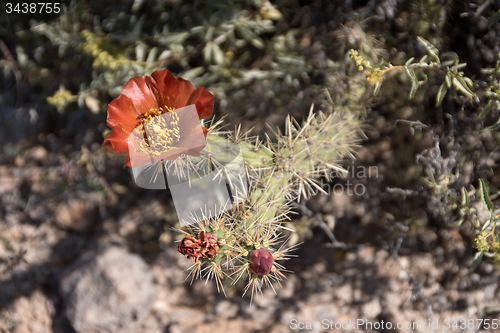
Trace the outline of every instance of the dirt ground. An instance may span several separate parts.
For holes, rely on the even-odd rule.
[[[176,251],[179,234],[170,230],[176,223],[170,193],[140,189],[134,184],[122,158],[110,155],[102,145],[103,117],[77,110],[62,128],[41,111],[37,124],[30,123],[30,105],[2,110],[2,125],[0,161],[0,269],[0,331],[17,333],[126,332],[295,332],[303,330],[310,332],[500,332],[500,328],[481,326],[500,320],[499,282],[500,268],[485,259],[473,273],[469,269],[474,257],[473,239],[467,226],[452,229],[444,215],[448,207],[420,182],[426,167],[439,165],[441,175],[460,173],[455,188],[466,186],[470,191],[481,177],[487,179],[492,188],[499,188],[500,138],[496,133],[477,134],[480,129],[494,121],[493,117],[480,122],[474,120],[484,103],[467,103],[450,93],[440,109],[433,106],[437,85],[430,85],[427,92],[431,97],[420,102],[406,100],[406,89],[398,99],[388,97],[401,92],[389,85],[373,103],[364,126],[366,136],[357,152],[355,161],[345,160],[344,167],[353,172],[344,178],[327,184],[329,195],[320,194],[299,205],[291,223],[298,232],[296,240],[303,242],[285,266],[290,271],[282,285],[267,288],[250,303],[249,295],[241,297],[245,284],[226,285],[227,297],[218,292],[214,281],[185,279],[190,262]],[[467,75],[479,75],[479,68],[494,66],[500,43],[500,28],[498,24],[488,30],[481,25],[485,18],[474,14],[483,2],[479,1],[476,7],[455,2],[443,32],[445,49],[456,51],[463,61],[469,62]],[[247,128],[258,124],[256,131],[264,131],[263,123],[281,124],[285,115],[228,116],[231,125],[243,118]],[[397,12],[372,26],[373,31],[403,31],[398,25],[408,7],[401,4]],[[392,57],[409,48],[411,38],[399,35],[402,44],[387,51]],[[325,54],[334,58],[338,56],[320,33],[311,42],[319,41]],[[380,8],[376,1],[365,1],[353,8]],[[115,280],[98,280],[102,271],[111,274]],[[75,283],[86,279],[100,282],[93,286]],[[116,296],[105,288],[113,284],[121,294]],[[129,264],[137,269],[129,276],[123,276]],[[349,194],[346,190],[349,183],[360,192]],[[107,319],[101,324],[84,324],[98,321],[95,316]],[[308,110],[293,115],[304,118]],[[12,269],[8,269],[14,260],[20,261]],[[472,37],[472,46],[462,41]],[[311,62],[317,52],[306,56]]]
[[[23,156],[25,166],[19,166],[20,157],[11,165],[0,167],[3,203],[1,235],[17,249],[26,249],[26,261],[1,277],[2,329],[7,332],[73,332],[66,316],[67,306],[61,297],[60,284],[66,268],[79,257],[100,247],[115,245],[141,255],[154,276],[155,298],[148,314],[138,323],[121,328],[115,332],[290,332],[301,323],[317,325],[313,332],[443,332],[446,322],[465,319],[498,319],[498,292],[499,270],[493,263],[483,262],[474,274],[468,270],[474,254],[465,232],[432,225],[428,222],[412,233],[408,224],[397,221],[382,205],[395,206],[390,192],[380,193],[378,182],[385,183],[391,169],[370,159],[383,154],[373,153],[378,148],[386,152],[384,140],[371,140],[360,152],[356,163],[378,166],[379,172],[377,180],[363,179],[367,194],[362,197],[338,193],[318,196],[307,203],[308,210],[335,218],[334,234],[339,243],[333,245],[321,227],[312,227],[312,237],[297,249],[297,257],[287,262],[288,278],[274,293],[268,288],[250,304],[249,297],[241,297],[242,286],[229,287],[227,299],[215,289],[214,283],[197,280],[191,284],[185,280],[189,261],[177,253],[173,235],[162,243],[158,241],[170,205],[166,197],[137,189],[115,184],[116,198],[93,190],[81,193],[77,179],[85,171],[76,166],[56,167],[36,166],[37,154],[61,155],[49,152],[40,146],[29,148]],[[335,329],[335,323],[348,323],[359,319],[375,323],[389,322],[395,325],[412,325],[412,329],[374,329],[364,325]],[[76,190],[69,196],[60,190],[62,182]],[[428,329],[429,321],[439,321],[440,329]],[[11,254],[2,247],[2,257],[8,258]],[[453,330],[448,331],[473,332],[477,329]]]

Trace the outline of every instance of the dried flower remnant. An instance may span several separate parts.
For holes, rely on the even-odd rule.
[[[256,249],[251,252],[249,257],[250,267],[251,272],[262,276],[266,275],[270,273],[274,262],[274,258],[270,250],[266,249]]]
[[[216,236],[209,233],[204,233],[206,232],[202,231],[200,233],[200,238],[202,250],[202,257],[209,259],[213,259],[217,256],[219,252],[219,248],[217,238]]]
[[[190,235],[187,235],[187,236],[183,238],[178,247],[178,252],[179,252],[184,255],[187,255],[188,259],[194,259],[192,260],[196,262],[202,255],[201,252],[201,241],[195,238]]]
[[[215,235],[201,231],[199,235],[199,240],[190,235],[188,235],[182,239],[178,247],[178,251],[182,254],[187,256],[189,259],[193,259],[194,262],[197,262],[199,258],[212,259],[216,257],[219,252],[219,248],[217,238]]]
[[[157,162],[165,159],[174,160],[183,153],[192,156],[199,156],[200,152],[205,147],[205,142],[193,143],[193,140],[199,140],[199,136],[192,134],[200,130],[197,121],[212,115],[214,96],[204,88],[197,88],[190,82],[181,78],[175,78],[169,70],[158,70],[150,76],[140,76],[132,78],[124,85],[121,95],[109,104],[107,122],[112,130],[105,136],[104,145],[112,154],[123,155],[129,154],[129,137],[133,131],[138,131],[144,135],[144,141],[138,147],[138,151],[134,158],[135,166],[145,165],[149,163],[152,156]],[[179,126],[179,115],[174,111],[190,105],[195,105],[198,117],[195,121],[188,121],[186,126]],[[146,137],[146,130],[154,134],[154,140]],[[127,155],[125,166],[132,167],[129,155]],[[169,117],[159,117],[167,113],[171,113]],[[202,127],[203,133],[206,137],[207,130]]]

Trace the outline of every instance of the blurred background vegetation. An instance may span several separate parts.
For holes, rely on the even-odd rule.
[[[495,7],[491,0],[474,4],[435,0],[381,1],[309,1],[287,0],[271,2],[262,0],[190,1],[161,0],[107,1],[82,0],[70,2],[68,13],[51,22],[22,21],[10,22],[14,30],[31,23],[33,28],[15,34],[3,28],[0,32],[3,56],[0,61],[3,79],[0,84],[2,164],[57,166],[68,164],[82,170],[85,181],[72,190],[97,190],[113,197],[126,190],[115,184],[131,186],[129,176],[119,167],[122,159],[110,157],[100,144],[108,128],[105,123],[107,104],[120,93],[122,85],[133,76],[150,74],[157,69],[167,69],[199,86],[204,86],[215,95],[215,118],[226,116],[230,127],[241,123],[244,130],[254,128],[254,134],[263,135],[266,131],[265,123],[281,127],[286,114],[302,119],[313,102],[318,108],[355,114],[363,120],[369,108],[375,111],[368,119],[368,131],[388,132],[384,125],[396,120],[408,121],[411,127],[395,126],[394,173],[387,176],[391,187],[416,190],[426,165],[416,162],[415,156],[435,146],[436,139],[454,142],[454,163],[448,163],[445,170],[434,170],[438,178],[446,174],[457,174],[479,147],[476,143],[466,141],[461,130],[476,131],[491,122],[497,110],[478,121],[476,117],[487,101],[479,97],[497,81],[481,74],[480,69],[494,65],[498,51]],[[379,98],[372,98],[372,90],[347,55],[350,48],[355,49],[374,64],[388,62],[402,64],[411,57],[422,57],[426,51],[416,40],[417,36],[424,37],[442,51],[453,50],[468,65],[464,70],[466,75],[475,79],[476,98],[471,102],[451,91],[441,107],[432,104],[443,77],[431,72],[413,99],[406,98],[410,83],[403,70],[387,76]],[[427,194],[438,207],[432,218],[447,221],[452,203],[442,203],[450,198],[425,192],[406,203],[409,212]],[[479,163],[474,166],[477,172],[456,186],[452,194],[458,198],[461,187],[473,186],[481,176],[487,179],[494,176]],[[36,160],[22,158],[36,144],[41,144],[47,158]],[[431,127],[430,132],[413,134],[413,126],[419,122]],[[494,132],[484,137],[491,141],[495,150],[498,134]],[[399,211],[403,220],[412,218]]]
[[[367,137],[353,166],[377,166],[381,177],[351,180],[366,187],[366,194],[344,205],[324,195],[297,207],[299,214],[292,223],[294,242],[311,239],[337,249],[335,260],[341,260],[348,250],[360,244],[384,248],[400,253],[426,252],[453,239],[441,233],[462,218],[458,236],[467,246],[456,261],[468,269],[474,254],[474,237],[467,222],[485,218],[479,212],[465,219],[458,203],[463,187],[476,203],[481,201],[475,193],[479,178],[487,180],[494,205],[498,207],[500,134],[496,131],[479,134],[480,130],[494,123],[499,115],[496,106],[480,116],[490,97],[486,92],[498,89],[498,78],[490,78],[480,70],[495,67],[500,45],[497,1],[481,0],[467,2],[447,0],[360,0],[338,1],[304,0],[236,0],[202,1],[152,0],[119,1],[80,0],[71,2],[72,11],[43,25],[32,21],[33,28],[13,34],[5,29],[0,31],[0,124],[0,165],[17,169],[14,185],[3,190],[1,216],[6,221],[11,212],[23,212],[21,222],[76,233],[56,244],[48,261],[55,266],[70,263],[82,249],[95,245],[96,239],[115,240],[113,233],[119,234],[130,248],[153,261],[165,244],[173,248],[175,235],[170,235],[169,227],[177,223],[171,204],[154,193],[135,187],[128,172],[122,168],[123,158],[111,156],[102,146],[108,103],[118,96],[124,83],[133,76],[150,74],[157,69],[167,69],[199,86],[205,86],[215,97],[215,118],[225,117],[230,129],[239,124],[261,136],[267,131],[266,122],[273,127],[283,126],[286,114],[303,120],[313,102],[317,109],[358,115],[352,126],[363,127]],[[353,48],[374,64],[390,63],[401,66],[411,57],[419,59],[427,53],[416,37],[424,37],[442,52],[454,51],[467,66],[463,73],[474,80],[475,97],[471,100],[450,90],[439,107],[434,104],[443,75],[431,73],[412,99],[407,98],[411,83],[404,70],[387,76],[377,98],[347,53]],[[297,272],[310,259],[325,252],[308,246],[289,267]],[[122,225],[125,216],[137,216],[135,227],[129,230]]]

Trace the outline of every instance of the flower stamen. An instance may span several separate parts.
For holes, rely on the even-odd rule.
[[[177,148],[180,141],[179,115],[171,108],[166,106],[163,108],[155,109],[151,108],[150,112],[142,114],[137,117],[138,123],[135,129],[144,139],[144,141],[140,140],[138,144],[141,151],[149,153],[155,156],[159,156],[168,151]]]

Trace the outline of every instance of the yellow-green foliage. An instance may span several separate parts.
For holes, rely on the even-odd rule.
[[[96,37],[91,31],[87,30],[83,30],[81,33],[85,40],[81,45],[82,51],[86,54],[94,58],[94,66],[98,68],[101,67],[104,69],[108,69],[113,71],[118,69],[121,67],[130,66],[132,62],[123,55],[123,51],[117,50],[113,51],[114,55],[111,54],[106,48],[107,41],[103,38]]]
[[[372,66],[370,62],[366,60],[355,50],[350,50],[350,56],[354,60],[359,71],[364,71],[367,82],[374,86],[374,95],[377,95],[385,77],[391,71],[404,69],[411,81],[411,88],[409,94],[410,99],[414,97],[417,91],[418,87],[426,83],[428,78],[425,71],[438,71],[444,74],[444,82],[441,84],[436,97],[436,107],[441,104],[449,88],[453,88],[463,94],[470,99],[475,95],[472,90],[473,84],[471,79],[465,76],[461,69],[465,67],[466,63],[460,63],[458,55],[453,52],[447,52],[440,56],[439,51],[433,44],[421,37],[416,37],[426,50],[428,54],[422,58],[419,62],[413,64],[414,58],[410,58],[404,65],[396,66],[389,64],[383,67]],[[419,70],[422,80],[417,77],[416,70]],[[452,58],[447,61],[446,58]]]

